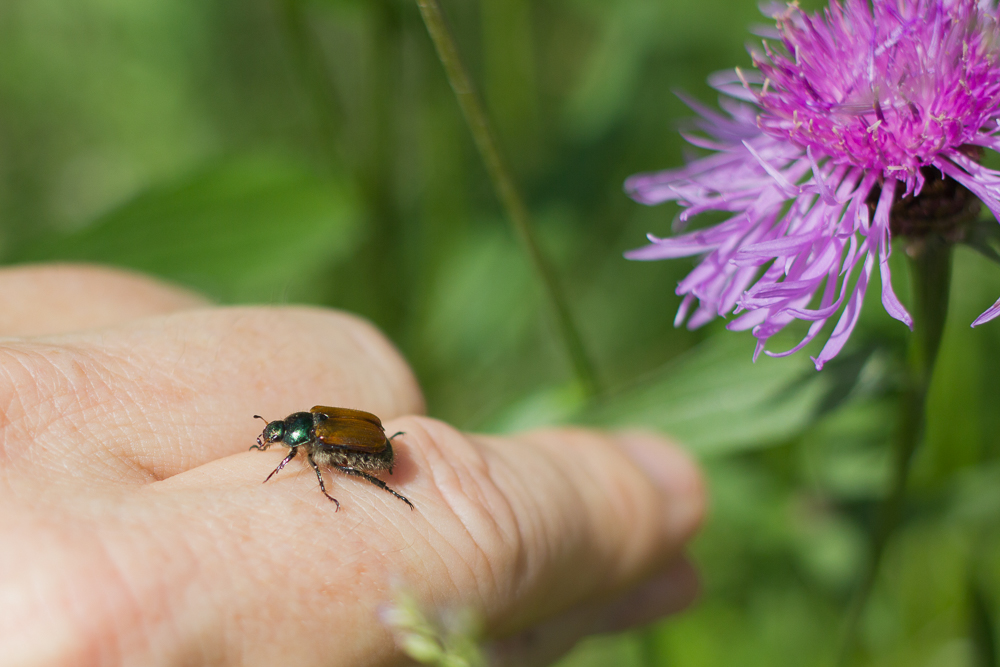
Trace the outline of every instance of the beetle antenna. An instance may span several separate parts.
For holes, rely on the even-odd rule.
[[[265,444],[262,439],[262,436],[257,436],[257,444],[250,447],[250,450],[257,449],[262,451],[266,450],[269,445]],[[267,420],[262,417],[258,415],[254,415],[254,418],[263,420],[267,424],[271,424]]]

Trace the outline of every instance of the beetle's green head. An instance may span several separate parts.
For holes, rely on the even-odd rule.
[[[284,420],[277,420],[269,422],[258,415],[253,416],[266,422],[265,430],[257,438],[257,445],[250,449],[257,449],[266,450],[272,443],[283,441],[287,426]]]
[[[285,431],[285,422],[282,420],[276,420],[267,424],[261,436],[262,439],[268,444],[280,441],[283,439]]]

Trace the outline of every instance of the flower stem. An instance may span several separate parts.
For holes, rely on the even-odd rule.
[[[529,212],[500,150],[489,118],[474,88],[443,14],[438,0],[416,0],[426,26],[470,130],[495,190],[540,281],[557,319],[559,330],[578,379],[589,396],[599,394],[600,387],[595,369],[586,350],[563,293],[555,277],[555,273],[540,248],[534,234]]]
[[[951,270],[952,245],[936,236],[928,236],[908,248],[913,296],[914,331],[911,337],[906,366],[906,377],[900,399],[900,419],[894,444],[892,477],[888,494],[882,504],[870,547],[868,562],[848,613],[845,633],[838,664],[845,665],[855,649],[862,616],[877,578],[887,543],[900,524],[907,484],[915,451],[924,437],[926,425],[926,400],[947,316]]]

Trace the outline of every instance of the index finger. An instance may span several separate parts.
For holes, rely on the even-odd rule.
[[[188,310],[157,318],[148,318],[115,328],[55,337],[12,341],[0,347],[0,395],[9,397],[0,431],[0,465],[23,467],[27,479],[38,475],[38,463],[47,463],[70,477],[141,483],[166,478],[220,457],[248,449],[261,429],[252,416],[259,413],[274,419],[319,403],[364,409],[386,418],[423,411],[423,399],[411,371],[396,350],[374,327],[353,316],[324,309],[297,307],[245,307]]]

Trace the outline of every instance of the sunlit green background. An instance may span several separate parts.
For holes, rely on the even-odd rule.
[[[422,381],[431,413],[466,429],[500,431],[562,421],[660,428],[681,438],[703,461],[711,478],[712,517],[693,549],[704,573],[705,595],[693,612],[642,631],[586,641],[560,665],[799,666],[833,664],[844,612],[865,554],[866,534],[888,473],[886,443],[895,420],[896,370],[908,331],[882,312],[876,291],[845,354],[819,374],[805,355],[751,364],[752,336],[726,332],[721,321],[696,332],[673,328],[676,284],[693,262],[626,263],[621,252],[642,244],[646,231],[667,235],[676,207],[643,208],[623,196],[620,183],[633,172],[679,165],[687,151],[676,131],[689,112],[672,92],[678,88],[713,103],[704,78],[715,70],[750,63],[744,46],[761,17],[753,0],[449,0],[444,6],[490,112],[609,395],[596,405],[584,402],[535,278],[502,214],[414,4],[404,0],[6,0],[0,4],[0,251],[5,262],[84,259],[140,269],[198,289],[222,302],[312,302],[348,309],[377,322],[407,355]],[[996,666],[996,613],[1000,598],[1000,323],[971,330],[967,325],[1000,295],[1000,268],[961,248],[956,258],[952,311],[931,399],[930,440],[917,457],[912,499],[864,621],[858,665]],[[906,265],[899,263],[895,281],[905,300]]]

